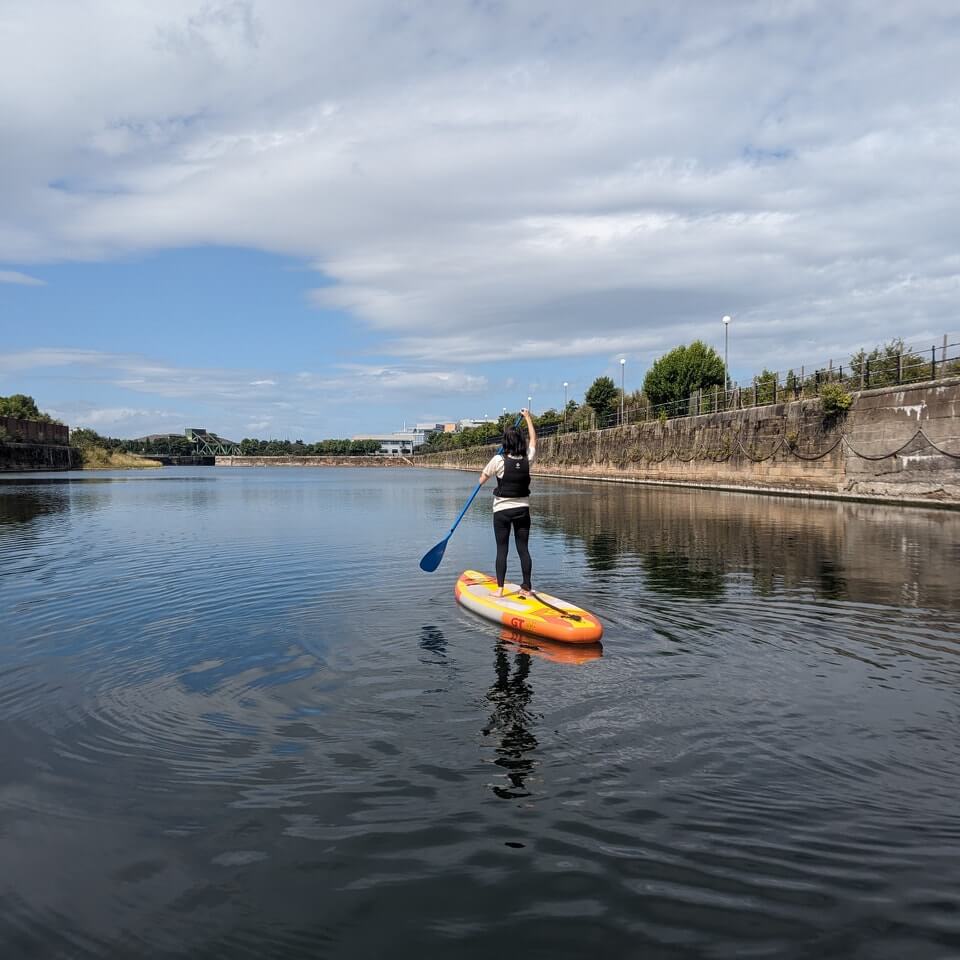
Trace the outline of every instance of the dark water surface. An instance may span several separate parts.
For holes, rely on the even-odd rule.
[[[569,662],[556,650],[524,650],[454,604],[452,583],[464,567],[492,568],[493,539],[487,504],[477,503],[454,536],[439,572],[423,575],[416,562],[446,531],[473,486],[470,474],[406,470],[205,469],[0,483],[0,955],[4,959],[106,957],[775,957],[940,958],[960,956],[960,518],[945,512],[602,484],[539,482],[533,531],[534,584],[599,612],[607,626],[602,657]]]

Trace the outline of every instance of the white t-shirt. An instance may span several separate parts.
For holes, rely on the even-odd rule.
[[[502,510],[529,507],[529,497],[515,498],[505,498],[494,496],[493,501],[493,512]],[[499,480],[503,478],[505,468],[503,455],[495,454],[481,472],[489,478],[496,476]],[[535,456],[536,450],[535,446],[529,446],[527,452],[528,463],[532,466]]]

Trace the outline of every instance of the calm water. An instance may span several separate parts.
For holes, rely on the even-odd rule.
[[[446,531],[473,485],[471,474],[405,470],[170,470],[0,484],[0,953],[4,957],[284,957],[769,957],[942,958],[960,954],[960,516],[951,513],[689,491],[540,481],[532,537],[534,584],[596,610],[608,625],[601,658],[522,648],[455,605],[452,586],[460,569],[493,567],[493,540],[487,504],[477,503],[456,533],[439,572],[423,575],[416,562]]]

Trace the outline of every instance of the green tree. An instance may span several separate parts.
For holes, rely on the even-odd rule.
[[[756,380],[756,401],[758,404],[771,403],[775,403],[775,398],[777,383],[777,374],[765,368]]]
[[[171,435],[159,442],[165,447],[165,451],[173,455],[181,455],[185,456],[195,454],[196,448],[185,436]]]
[[[72,430],[70,435],[72,447],[85,448],[95,447],[106,448],[108,445],[108,440],[89,428],[81,428]]]
[[[653,405],[684,401],[697,390],[724,383],[724,368],[722,359],[712,348],[698,340],[688,345],[678,346],[654,362],[644,380],[643,391]]]
[[[851,371],[855,378],[863,375],[865,385],[872,387],[891,385],[900,382],[911,382],[929,379],[931,367],[930,361],[914,352],[901,338],[895,338],[884,344],[876,347],[868,353],[863,347],[851,357]]]
[[[598,419],[601,420],[611,413],[616,405],[620,393],[613,380],[608,376],[601,376],[596,379],[585,394],[585,404],[593,409]]]
[[[13,418],[47,422],[51,422],[53,418],[39,410],[33,397],[23,394],[14,394],[7,397],[0,397],[0,416],[5,416]]]
[[[650,415],[650,402],[644,393],[642,389],[637,389],[626,394],[625,399],[626,410],[630,421],[648,419]]]
[[[352,440],[350,443],[350,454],[356,456],[372,454],[379,452],[380,444],[377,440]]]
[[[563,413],[552,408],[550,408],[534,418],[535,425],[538,429],[543,428],[552,428],[563,422]]]

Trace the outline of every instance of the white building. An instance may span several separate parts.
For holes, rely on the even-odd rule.
[[[427,434],[436,433],[451,433],[456,431],[457,427],[455,422],[445,421],[447,422],[425,423],[418,423],[414,426],[416,431],[422,431]]]
[[[495,424],[498,422],[496,418],[483,417],[485,418],[469,418],[458,420],[457,427],[458,431],[475,428],[482,425]]]
[[[424,430],[417,430],[353,436],[352,440],[374,440],[380,443],[380,453],[389,456],[399,456],[411,454],[415,448],[425,443],[427,435]]]
[[[380,444],[380,454],[392,456],[409,455],[418,447],[426,443],[429,436],[435,433],[452,433],[488,424],[497,424],[496,418],[467,418],[456,421],[417,423],[412,431],[407,429],[386,433],[355,435],[352,440],[374,440]]]

